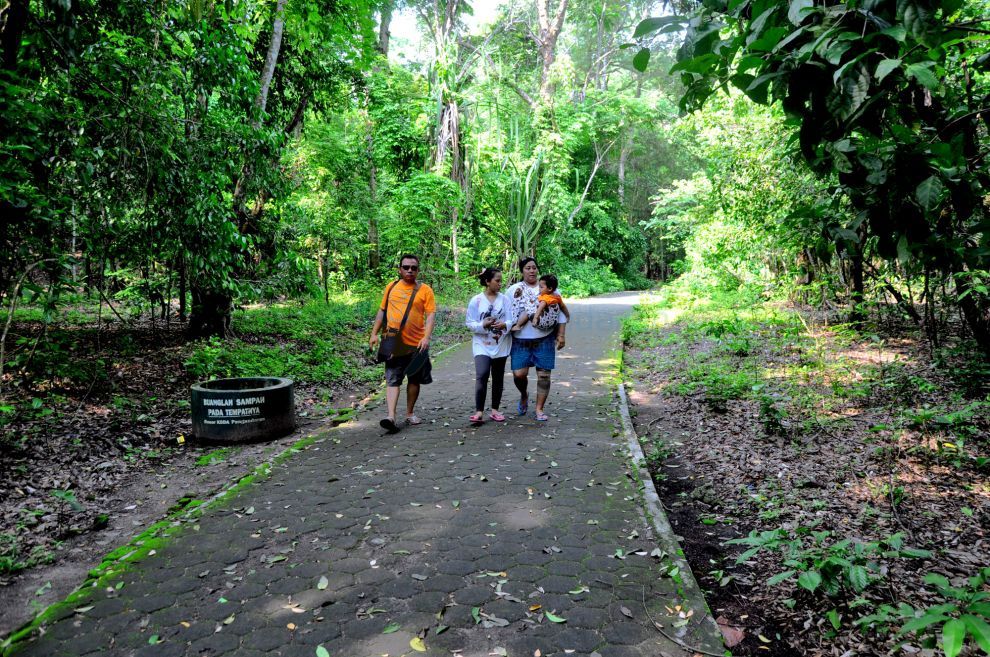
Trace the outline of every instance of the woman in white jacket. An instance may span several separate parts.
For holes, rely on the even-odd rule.
[[[508,326],[511,310],[509,300],[500,292],[502,284],[502,271],[497,268],[485,268],[478,277],[485,290],[472,298],[467,307],[466,324],[473,334],[472,346],[476,372],[475,391],[475,412],[468,420],[473,424],[479,424],[483,422],[489,375],[492,379],[492,402],[489,416],[493,421],[501,422],[506,419],[499,410],[502,394],[506,360],[510,352],[512,338]]]

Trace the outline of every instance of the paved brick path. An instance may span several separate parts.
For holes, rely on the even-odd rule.
[[[664,561],[649,554],[656,545],[634,481],[627,475],[625,450],[606,377],[619,318],[636,299],[632,294],[573,303],[576,319],[568,332],[568,348],[560,354],[545,425],[526,418],[472,429],[465,424],[474,399],[470,347],[446,355],[435,371],[436,384],[424,388],[420,410],[427,423],[394,436],[381,436],[376,408],[275,468],[270,478],[252,485],[213,509],[184,531],[105,589],[93,590],[81,613],[70,612],[16,654],[46,656],[65,655],[316,655],[320,645],[335,657],[397,656],[405,654],[530,657],[572,654],[614,657],[688,654],[653,628],[656,620],[670,634],[719,654],[722,649],[701,599],[683,597],[676,582],[663,575]],[[507,374],[505,411],[514,409],[517,396]],[[421,635],[426,653],[416,652],[410,642]],[[694,614],[684,624],[675,607]],[[567,621],[552,623],[543,611]]]

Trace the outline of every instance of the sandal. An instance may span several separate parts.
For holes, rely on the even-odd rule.
[[[505,417],[502,413],[494,409],[490,412],[489,416],[493,421],[498,422],[505,422]]]
[[[536,411],[535,416],[536,421],[541,422],[545,422],[549,419],[548,415],[541,411]]]
[[[525,403],[521,399],[517,406],[517,411],[519,416],[525,416],[528,411],[528,397]]]
[[[483,412],[477,412],[469,417],[469,423],[473,425],[479,426],[484,423],[484,419]]]
[[[414,414],[413,415],[407,416],[405,420],[405,424],[409,426],[413,426],[421,424],[423,421]]]
[[[399,432],[400,428],[396,424],[393,418],[387,417],[379,421],[380,426],[385,429],[388,434],[395,434]]]

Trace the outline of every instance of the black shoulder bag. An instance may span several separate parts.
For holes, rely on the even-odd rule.
[[[412,292],[404,315],[398,328],[394,329],[388,326],[388,300],[392,290],[399,281],[395,281],[386,293],[384,313],[385,330],[380,343],[375,363],[383,363],[395,357],[401,357],[411,354],[416,350],[418,345],[408,345],[401,341],[401,333],[408,319],[415,298],[421,284],[417,283]]]

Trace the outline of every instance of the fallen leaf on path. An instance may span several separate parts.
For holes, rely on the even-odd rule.
[[[420,637],[415,637],[410,640],[410,647],[419,652],[426,652],[426,645]]]

